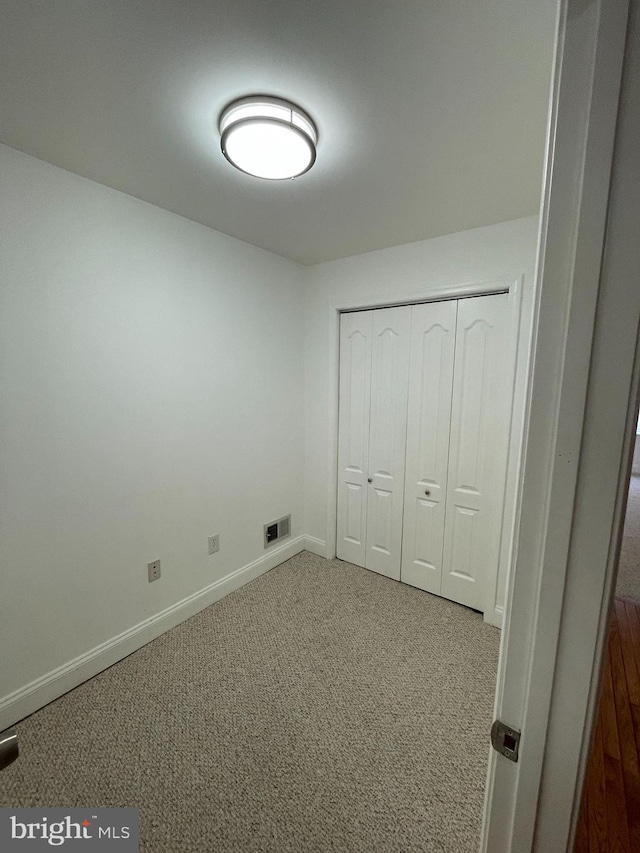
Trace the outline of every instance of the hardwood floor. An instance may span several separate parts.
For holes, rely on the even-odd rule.
[[[595,735],[586,773],[574,853],[639,853],[640,843],[640,602],[616,597],[612,616]]]

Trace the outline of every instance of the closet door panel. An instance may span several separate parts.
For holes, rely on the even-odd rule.
[[[336,553],[339,558],[364,567],[366,554],[368,453],[369,449],[371,362],[372,311],[345,314],[341,315],[340,332],[339,421],[337,538]]]
[[[417,305],[412,308],[404,514],[401,581],[439,595],[441,588],[447,478],[457,307],[456,300]]]
[[[400,575],[406,433],[408,373],[409,369],[410,307],[399,307],[373,311],[371,371],[371,409],[369,448],[369,476],[367,510],[367,550],[365,564],[367,568],[398,580]]]
[[[459,300],[458,307],[445,529],[444,564],[441,595],[484,612],[497,574],[508,443],[508,410],[513,384],[513,366],[509,351],[509,326],[510,304],[507,294]]]

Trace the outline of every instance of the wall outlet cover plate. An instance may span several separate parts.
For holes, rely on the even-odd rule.
[[[160,578],[161,576],[161,562],[159,559],[148,563],[148,580],[150,583]]]

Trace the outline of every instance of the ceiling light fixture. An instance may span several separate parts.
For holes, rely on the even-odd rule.
[[[308,171],[314,163],[316,158],[317,130],[311,118],[297,106],[289,102],[275,97],[257,96],[235,100],[223,110],[219,122],[222,152],[229,162],[238,169],[250,175],[271,180],[282,180],[296,177]]]

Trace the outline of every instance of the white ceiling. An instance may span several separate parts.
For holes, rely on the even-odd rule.
[[[0,0],[0,140],[10,146],[284,256],[309,264],[524,216],[538,211],[556,0],[28,0]],[[239,173],[222,157],[215,127],[219,112],[231,99],[256,92],[291,98],[312,115],[319,129],[318,159],[311,172],[293,181],[264,182]]]

